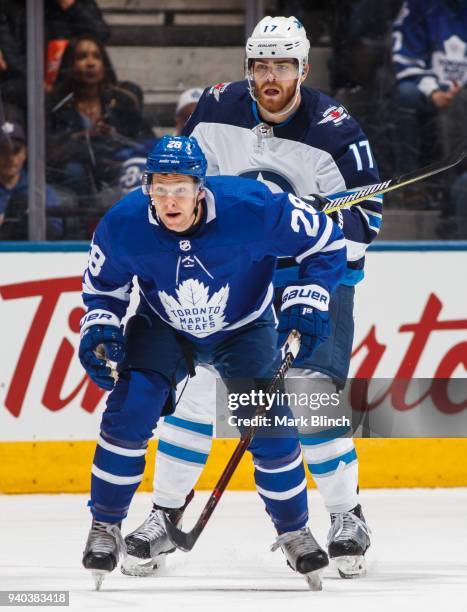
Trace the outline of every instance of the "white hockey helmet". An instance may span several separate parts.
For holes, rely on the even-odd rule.
[[[250,60],[255,59],[259,59],[292,58],[298,60],[299,75],[303,74],[305,66],[308,62],[308,56],[310,48],[310,43],[306,35],[305,29],[301,22],[293,16],[289,17],[280,16],[276,17],[266,16],[257,24],[252,34],[248,39],[246,45],[246,59],[245,63],[247,78],[250,66]]]

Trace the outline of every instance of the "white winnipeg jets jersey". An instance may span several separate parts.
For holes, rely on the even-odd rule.
[[[334,194],[345,190],[379,182],[378,170],[368,140],[358,125],[341,105],[322,93],[305,87],[301,88],[302,102],[295,114],[281,124],[267,125],[259,117],[256,104],[251,98],[246,81],[216,85],[204,91],[195,111],[185,127],[184,134],[196,137],[207,158],[209,175],[236,175],[260,180],[274,192],[286,191],[301,196],[314,193],[322,195]],[[364,255],[367,247],[378,233],[381,225],[382,197],[378,196],[344,211],[344,234],[347,240],[348,268],[344,284],[354,284],[363,278]]]

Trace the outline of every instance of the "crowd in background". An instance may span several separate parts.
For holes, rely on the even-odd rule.
[[[467,106],[467,0],[334,0],[323,3],[321,29],[333,50],[329,64],[330,94],[345,105],[360,123],[369,138],[383,178],[409,172],[440,158],[466,143]],[[106,48],[112,34],[95,0],[46,0],[45,5],[45,79],[47,146],[47,239],[89,239],[100,217],[123,194],[138,185],[145,158],[158,136],[144,118],[144,91],[139,83],[119,80]],[[0,240],[27,240],[27,194],[28,188],[26,126],[26,15],[24,0],[0,0]],[[467,166],[461,165],[435,179],[389,194],[384,205],[388,208],[439,212],[439,238],[467,238]],[[301,19],[309,32],[317,31],[314,9],[322,3],[286,0],[278,3],[278,14],[293,15]],[[173,116],[174,132],[179,133],[203,92],[201,87],[182,92]]]

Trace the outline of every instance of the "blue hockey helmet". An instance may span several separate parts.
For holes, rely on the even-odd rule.
[[[180,174],[192,176],[199,180],[200,185],[204,184],[207,168],[207,161],[197,141],[194,137],[164,135],[156,144],[148,156],[146,166],[143,175],[142,188],[144,193],[148,196],[149,192],[148,187],[151,182],[151,177],[153,173],[172,174]]]

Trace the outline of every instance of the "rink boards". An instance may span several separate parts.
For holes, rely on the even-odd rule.
[[[89,474],[100,417],[105,403],[105,395],[85,377],[77,358],[79,320],[83,313],[80,297],[82,271],[86,264],[87,248],[84,244],[28,244],[0,243],[0,467],[0,492],[81,492],[89,489]],[[356,296],[354,353],[351,364],[351,376],[393,379],[398,376],[426,378],[466,376],[467,348],[466,289],[467,243],[379,243],[367,255],[367,277],[359,287]],[[434,424],[429,438],[365,439],[356,441],[360,459],[360,483],[362,487],[467,486],[466,464],[467,438],[436,438],[437,430]],[[198,488],[211,488],[234,447],[235,440],[214,440],[214,448]],[[466,411],[460,404],[458,409],[447,411],[438,406],[430,407],[435,418],[451,421],[450,432],[463,431],[457,426]],[[245,458],[230,485],[235,489],[253,488],[251,461]],[[426,432],[426,407],[404,407],[404,418],[412,424],[411,435],[417,436],[416,422],[423,423]],[[142,489],[151,489],[154,446],[152,442]]]

